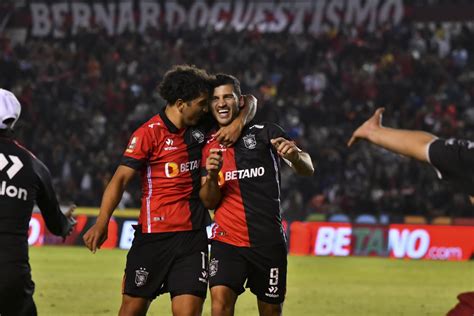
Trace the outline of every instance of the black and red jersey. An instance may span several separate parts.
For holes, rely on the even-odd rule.
[[[9,131],[1,130],[0,135],[0,251],[0,263],[28,262],[28,231],[33,207],[36,202],[40,209],[48,229],[55,235],[66,236],[69,232],[72,224],[62,212],[58,203],[48,168],[30,152],[13,139],[13,135]]]
[[[179,129],[168,119],[163,109],[159,114],[155,116],[136,130],[132,135],[123,156],[121,164],[128,166],[141,172],[142,200],[139,220],[143,233],[157,233],[203,229],[210,221],[208,212],[199,200],[201,151],[205,141],[205,135],[208,129],[203,125]]]
[[[280,198],[280,159],[270,141],[272,138],[282,137],[289,139],[282,128],[273,123],[251,124],[245,127],[239,139],[233,147],[227,148],[222,146],[213,138],[212,134],[203,149],[202,162],[203,174],[206,174],[205,162],[209,154],[209,149],[218,148],[223,151],[223,164],[219,176],[219,185],[221,189],[222,199],[215,211],[214,223],[211,230],[211,238],[240,247],[250,247],[275,244],[285,242],[285,237],[281,221]]]
[[[430,163],[435,167],[439,178],[450,182],[458,189],[474,197],[474,142],[467,140],[450,138],[452,139],[437,139],[431,143],[428,149],[428,155]]]

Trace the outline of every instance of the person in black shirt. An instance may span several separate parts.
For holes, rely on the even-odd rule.
[[[374,144],[396,153],[422,161],[431,164],[434,168],[439,178],[447,181],[459,190],[469,195],[471,201],[474,205],[474,142],[468,140],[458,139],[442,139],[429,133],[422,131],[405,130],[390,128],[382,126],[382,115],[385,108],[378,108],[373,115],[354,131],[348,143],[349,147],[359,140],[366,140]],[[474,315],[474,292],[467,292],[459,295],[459,304],[448,313],[449,316],[462,315]]]
[[[0,88],[0,315],[4,316],[13,315],[37,315],[36,308],[33,299],[34,285],[31,276],[28,253],[28,230],[33,207],[36,202],[41,211],[47,227],[53,234],[64,237],[68,236],[72,229],[75,222],[72,216],[73,206],[64,215],[60,208],[52,184],[48,168],[37,158],[14,139],[13,128],[20,115],[21,107],[16,97],[9,91]]]
[[[283,229],[281,218],[280,191],[280,158],[289,164],[298,175],[313,176],[314,168],[310,156],[297,147],[280,126],[272,123],[252,121],[243,128],[242,134],[233,146],[227,148],[219,143],[212,131],[202,151],[202,173],[200,195],[204,205],[210,209],[215,209],[214,223],[210,227],[211,251],[209,270],[209,285],[211,294],[212,316],[233,315],[236,301],[239,295],[245,291],[245,284],[256,297],[260,315],[281,315],[286,291],[287,257],[286,236]],[[220,127],[226,126],[235,120],[243,103],[239,80],[229,75],[217,74],[210,109]]]

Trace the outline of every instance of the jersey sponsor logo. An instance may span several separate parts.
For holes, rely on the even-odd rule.
[[[173,139],[167,138],[165,142],[165,144],[168,146],[164,147],[165,152],[166,151],[175,150],[179,148],[174,146],[173,145],[174,142]]]
[[[0,184],[0,196],[7,196],[13,198],[15,198],[26,201],[27,199],[27,190],[23,188],[17,187],[13,185],[7,185],[6,181],[2,181]]]
[[[195,170],[199,168],[200,166],[200,160],[194,160],[189,162],[181,163],[179,166],[177,163],[173,162],[169,162],[165,164],[165,173],[166,177],[171,178],[175,177],[179,175],[179,173],[183,173]]]
[[[138,137],[134,136],[131,140],[126,150],[127,153],[132,153],[134,150],[136,146],[138,139]]]
[[[176,177],[179,173],[179,167],[177,163],[171,162],[169,162],[165,164],[165,173],[166,177],[171,178]]]
[[[249,134],[243,137],[244,144],[247,149],[253,149],[255,148],[257,144],[256,142],[255,135],[253,134]]]
[[[216,275],[218,270],[218,263],[219,261],[213,258],[209,263],[209,276],[212,277]]]
[[[192,135],[195,139],[197,141],[200,143],[204,142],[205,138],[204,134],[199,130],[193,130],[192,133]]]
[[[227,171],[225,174],[225,181],[242,179],[260,177],[264,176],[265,172],[265,168],[263,167],[255,167],[257,168],[244,169],[231,171]]]
[[[140,267],[136,272],[135,279],[135,283],[137,287],[141,287],[145,285],[146,284],[149,273],[145,268]]]
[[[148,124],[149,129],[150,128],[153,128],[155,126],[159,126],[162,124],[158,122],[159,123],[154,123]]]
[[[224,185],[225,181],[224,175],[222,171],[219,171],[218,176],[218,183],[219,187],[222,187]]]
[[[23,164],[20,159],[16,156],[12,155],[8,155],[8,156],[13,164],[6,170],[7,176],[11,179],[22,169],[23,165]],[[3,153],[0,153],[0,171],[4,171],[3,170],[7,165],[9,165],[9,161]]]

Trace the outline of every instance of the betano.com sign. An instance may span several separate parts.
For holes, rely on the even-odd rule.
[[[410,225],[401,225],[397,224],[384,226],[370,225],[353,225],[346,223],[310,223],[296,222],[291,225],[290,242],[290,252],[294,254],[305,255],[311,254],[319,256],[385,256],[395,258],[441,260],[469,260],[474,252],[474,227],[464,226]]]
[[[396,25],[401,21],[404,15],[403,0],[306,0],[290,1],[262,0],[206,1],[199,0],[179,3],[173,0],[119,0],[97,1],[42,1],[30,1],[28,14],[31,18],[30,35],[34,37],[50,36],[60,38],[77,34],[81,28],[90,29],[97,25],[103,27],[109,36],[131,33],[144,32],[148,29],[165,29],[169,31],[181,28],[193,29],[204,28],[216,31],[230,30],[235,31],[257,31],[263,33],[277,33],[285,31],[296,34],[305,33],[318,34],[347,25],[366,28],[369,32],[387,24]]]
[[[474,252],[474,226],[443,226],[421,225],[391,225],[387,226],[367,225],[353,225],[345,223],[293,222],[290,227],[290,253],[298,255],[339,256],[376,256],[412,259],[447,260],[469,260]],[[77,224],[74,231],[63,244],[62,238],[52,235],[45,227],[44,221],[39,213],[34,213],[30,223],[28,243],[36,247],[47,244],[83,245],[82,236],[95,222],[96,216],[76,215]],[[134,226],[138,221],[128,218],[121,218],[113,217],[110,222],[108,231],[109,237],[102,248],[113,248],[130,249],[134,235]]]

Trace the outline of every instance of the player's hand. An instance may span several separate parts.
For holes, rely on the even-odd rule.
[[[221,127],[216,133],[215,136],[216,140],[221,144],[227,147],[231,146],[236,142],[240,135],[243,128],[243,125],[239,119],[234,119],[229,125]]]
[[[84,234],[83,239],[86,246],[92,253],[95,253],[97,249],[100,249],[101,245],[104,243],[107,238],[108,234],[108,222],[104,224],[104,223],[98,221]]]
[[[70,235],[74,229],[77,223],[74,217],[73,218],[73,213],[76,208],[76,205],[73,204],[64,212],[63,213],[66,217],[69,225],[68,230],[65,236],[63,236],[63,242],[65,241],[66,237]]]
[[[378,108],[373,115],[355,130],[347,144],[348,147],[352,146],[356,142],[361,139],[365,139],[368,140],[371,134],[375,132],[379,128],[382,126],[382,115],[385,109],[383,108]]]
[[[272,145],[273,145],[277,152],[279,156],[280,156],[292,162],[296,162],[299,158],[299,152],[301,151],[296,145],[294,141],[290,141],[282,137],[277,137],[279,138],[272,139],[270,140]]]
[[[206,169],[208,173],[208,177],[212,179],[217,179],[218,175],[219,172],[222,166],[223,157],[222,156],[222,152],[220,149],[212,148],[214,149],[210,149],[210,153],[207,159],[206,160]]]
[[[242,95],[244,100],[243,107],[246,107],[252,104],[256,107],[257,105],[257,98],[253,95]]]

